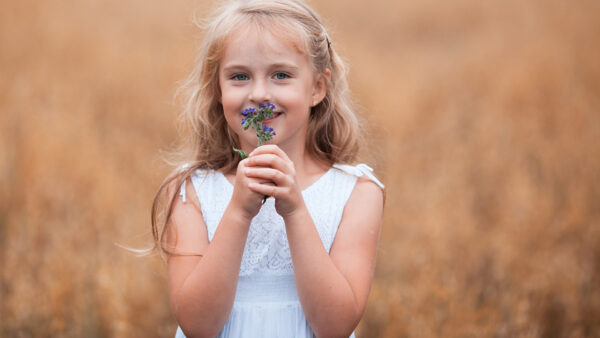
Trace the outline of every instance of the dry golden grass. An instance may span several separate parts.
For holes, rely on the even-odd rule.
[[[333,0],[314,4],[330,24],[335,45],[351,64],[351,86],[374,131],[375,148],[369,157],[387,185],[387,203],[376,275],[367,312],[358,329],[358,337],[514,336],[531,337],[583,337],[600,335],[600,39],[600,2],[589,0],[571,2],[538,0],[522,1],[431,0],[398,2]],[[190,22],[193,8],[201,15],[207,6],[189,1],[5,1],[0,19],[0,337],[58,336],[81,337],[108,336],[171,337],[176,325],[168,306],[165,266],[158,258],[137,258],[115,246],[114,242],[136,246],[149,245],[149,210],[154,191],[168,170],[158,151],[175,141],[177,106],[172,103],[173,92],[192,64],[197,32]]]

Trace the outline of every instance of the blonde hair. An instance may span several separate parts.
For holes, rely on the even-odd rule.
[[[223,109],[217,98],[221,96],[219,84],[219,68],[221,59],[229,37],[240,28],[249,25],[260,30],[265,30],[289,38],[302,37],[301,49],[308,55],[315,74],[326,74],[328,69],[332,74],[327,78],[327,92],[324,99],[312,108],[306,140],[306,151],[316,159],[328,163],[351,163],[356,162],[362,138],[360,124],[351,106],[346,77],[347,73],[344,63],[333,48],[330,38],[317,13],[301,0],[248,0],[229,2],[218,8],[210,21],[205,24],[205,36],[193,70],[178,92],[186,98],[182,115],[183,121],[189,129],[189,136],[184,140],[181,165],[164,180],[155,197],[152,208],[152,227],[155,244],[167,253],[172,253],[165,247],[164,236],[176,196],[178,187],[197,169],[212,169],[228,172],[236,167],[241,157],[232,151],[232,147],[239,147],[239,140],[224,118]]]

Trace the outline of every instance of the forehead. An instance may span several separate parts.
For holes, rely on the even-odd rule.
[[[250,17],[246,17],[238,21],[238,23],[227,36],[225,40],[225,50],[236,45],[242,45],[251,40],[260,47],[271,52],[276,52],[283,48],[292,50],[299,54],[308,55],[305,34],[302,29],[293,24],[287,23],[277,19],[262,20]]]

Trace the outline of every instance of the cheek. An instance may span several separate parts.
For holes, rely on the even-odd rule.
[[[224,89],[221,95],[221,103],[226,114],[233,110],[237,112],[241,112],[240,107],[244,104],[245,100],[244,101],[245,95],[239,91],[234,90]]]
[[[292,105],[296,107],[304,106],[308,106],[310,104],[311,96],[309,92],[304,88],[287,88],[278,92],[274,95],[277,101],[284,105]]]

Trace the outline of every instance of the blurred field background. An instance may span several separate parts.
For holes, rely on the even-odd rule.
[[[332,0],[312,3],[327,20],[335,46],[351,65],[350,82],[356,98],[373,131],[372,152],[366,157],[387,185],[387,203],[376,274],[367,311],[358,329],[358,337],[600,337],[600,21],[600,1],[511,0],[497,1],[458,0],[354,1]],[[151,243],[149,212],[154,192],[169,170],[159,150],[171,147],[176,138],[174,91],[192,65],[199,31],[191,24],[193,11],[202,18],[210,4],[198,1],[116,1],[23,0],[3,1],[0,15],[0,337],[171,337],[177,327],[168,305],[165,264],[157,257],[137,258],[117,247],[113,243],[142,247]]]

